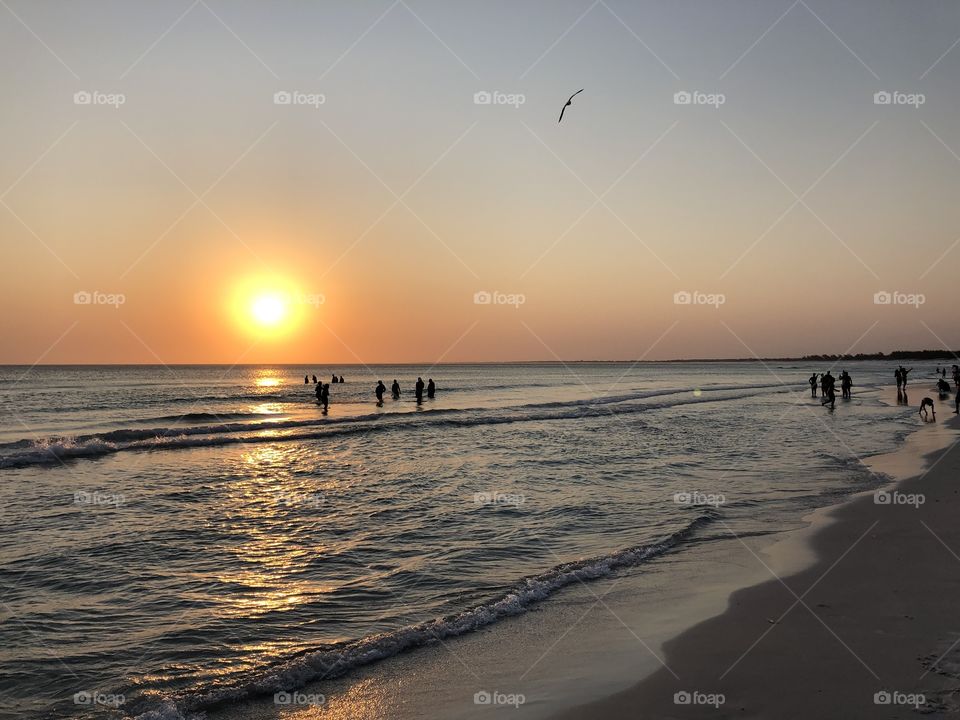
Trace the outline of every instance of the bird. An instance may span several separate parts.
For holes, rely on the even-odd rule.
[[[572,104],[573,98],[581,92],[583,92],[583,89],[580,89],[572,95],[570,97],[566,102],[561,111],[558,123],[562,121],[565,109]]]

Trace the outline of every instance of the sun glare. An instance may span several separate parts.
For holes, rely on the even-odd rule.
[[[276,275],[249,278],[238,280],[232,292],[229,304],[230,312],[239,328],[261,339],[277,339],[293,332],[302,325],[305,318],[305,309],[309,305],[301,299],[306,297],[292,278]]]
[[[284,321],[289,316],[289,301],[279,294],[269,293],[260,295],[254,298],[251,304],[251,314],[254,321],[259,325],[270,328],[275,327]]]

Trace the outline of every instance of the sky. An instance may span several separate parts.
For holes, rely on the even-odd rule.
[[[960,348],[956,290],[960,255],[960,87],[960,5],[954,2],[789,0],[628,2],[621,0],[484,1],[414,0],[346,2],[172,0],[168,2],[7,0],[0,7],[0,153],[0,334],[0,363],[352,363],[713,358]],[[566,97],[582,88],[558,122]]]

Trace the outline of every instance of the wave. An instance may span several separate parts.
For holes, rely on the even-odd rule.
[[[0,456],[0,469],[55,464],[74,459],[104,456],[123,451],[180,449],[238,444],[290,441],[337,437],[363,432],[418,428],[465,427],[544,421],[579,419],[609,414],[625,415],[698,403],[743,399],[764,390],[782,387],[778,385],[710,387],[709,391],[742,391],[730,396],[685,395],[672,401],[623,406],[626,402],[689,393],[689,390],[649,391],[618,396],[562,402],[542,403],[493,409],[473,408],[366,414],[341,418],[269,421],[258,423],[234,423],[188,427],[140,429],[124,429],[97,434],[28,442],[27,449]],[[611,404],[621,404],[616,411],[605,408]],[[5,447],[24,447],[21,441]]]
[[[176,696],[142,701],[154,706],[135,709],[136,720],[180,720],[224,704],[241,702],[276,693],[297,690],[314,681],[339,677],[354,669],[412,649],[462,635],[524,612],[529,606],[542,601],[568,585],[609,576],[617,570],[636,565],[664,554],[691,536],[701,527],[715,520],[718,515],[711,513],[698,516],[683,528],[656,542],[625,548],[610,554],[560,564],[541,574],[523,579],[497,598],[459,613],[351,641],[327,645],[301,653],[281,663],[255,671],[242,681],[222,687],[189,691]]]

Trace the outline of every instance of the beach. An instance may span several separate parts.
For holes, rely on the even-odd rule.
[[[798,718],[824,717],[883,718],[915,717],[916,713],[954,714],[958,711],[956,692],[960,669],[960,625],[955,614],[960,587],[960,528],[955,521],[960,510],[960,449],[954,443],[959,424],[943,403],[941,425],[921,427],[900,451],[873,460],[875,470],[910,477],[890,488],[884,504],[871,491],[819,514],[814,532],[791,540],[792,548],[779,547],[779,554],[758,553],[756,563],[767,566],[768,581],[734,592],[724,613],[693,627],[665,644],[664,667],[631,689],[557,716],[567,719],[606,717],[686,718],[691,717]],[[788,562],[790,552],[803,552],[802,543],[808,543],[817,560],[798,573],[782,575],[776,570]],[[929,451],[950,441],[949,448]]]

